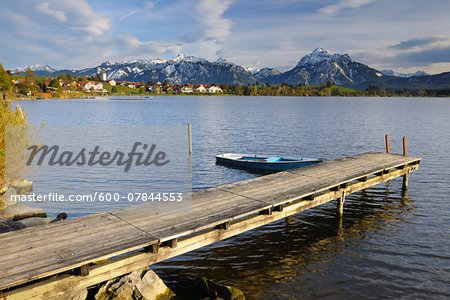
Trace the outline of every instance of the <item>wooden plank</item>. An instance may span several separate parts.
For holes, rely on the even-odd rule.
[[[0,257],[0,287],[5,288],[72,269],[85,264],[138,249],[146,245],[157,242],[157,239],[117,218],[104,212],[94,217],[101,223],[97,223],[98,227],[83,227],[81,232],[78,226],[72,227],[79,238],[67,238],[72,232],[67,232],[64,238],[58,239],[48,234],[43,244],[41,240],[31,244],[22,236],[20,231],[16,232],[17,238],[13,245],[8,242],[14,253]],[[27,235],[32,234],[34,230],[53,231],[52,225],[45,228],[37,227],[27,230]],[[18,251],[25,246],[29,248]],[[0,235],[0,243],[2,243],[2,235]],[[108,232],[105,228],[111,228]],[[79,225],[75,222],[71,224]],[[91,235],[90,231],[95,231]]]
[[[101,226],[78,227],[74,232],[67,232],[67,234],[59,238],[50,235],[52,231],[48,232],[46,238],[36,242],[29,242],[24,235],[22,240],[18,240],[12,245],[10,245],[11,250],[5,250],[1,261],[0,262],[0,268],[2,267],[2,263],[15,257],[18,258],[26,258],[34,260],[33,254],[40,252],[45,252],[52,251],[59,248],[65,248],[70,245],[76,248],[76,246],[85,248],[87,243],[94,243],[101,244],[110,240],[111,236],[118,235],[122,232],[129,235],[143,235],[142,231],[137,229],[123,221],[109,214],[108,220],[102,217],[97,220],[99,221],[103,221]],[[39,227],[35,227],[34,230],[39,230]],[[1,235],[0,234],[0,241],[2,242]],[[45,228],[41,229],[46,232]],[[47,229],[51,229],[51,227],[47,227]]]
[[[125,239],[124,237],[118,237],[123,239],[121,244],[116,241],[109,244],[103,244],[102,247],[96,247],[95,252],[91,252],[89,247],[78,253],[74,253],[69,250],[61,250],[68,255],[67,256],[61,257],[57,252],[53,252],[54,255],[46,258],[35,263],[31,263],[24,265],[13,266],[7,269],[2,269],[2,274],[1,279],[2,285],[2,289],[21,284],[62,272],[77,268],[86,264],[115,256],[142,248],[154,241],[146,241],[144,238],[136,240],[136,238]]]
[[[3,256],[0,262],[0,269],[2,261],[6,261],[14,257],[31,257],[33,253],[41,251],[41,247],[45,247],[43,251],[66,247],[68,245],[79,245],[83,248],[87,239],[101,244],[104,239],[109,239],[109,237],[124,230],[127,230],[138,233],[142,233],[131,225],[108,213],[102,213],[92,218],[95,222],[85,224],[78,222],[70,222],[72,227],[62,227],[67,233],[62,235],[55,233],[55,228],[51,226],[34,227],[21,235],[22,239],[11,242],[3,240],[0,234],[0,242],[9,244],[11,248],[2,250]],[[39,235],[39,240],[34,240],[33,235],[37,233],[44,233],[44,236]],[[61,226],[56,226],[56,229],[61,230]],[[77,220],[75,218],[67,221]]]
[[[212,227],[250,214],[259,212],[261,210],[271,208],[270,204],[255,200],[217,189],[213,189],[193,194],[193,206],[191,212],[187,213],[180,212],[174,214],[167,213],[156,218],[150,218],[144,207],[136,208],[124,209],[112,212],[120,218],[156,237],[162,242]],[[206,199],[220,199],[209,203]],[[198,201],[202,205],[197,205]]]

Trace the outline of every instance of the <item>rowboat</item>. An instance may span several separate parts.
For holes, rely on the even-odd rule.
[[[284,157],[273,155],[242,154],[232,153],[225,153],[223,154],[216,155],[216,163],[222,165],[228,166],[241,169],[275,171],[281,171],[298,168],[319,163],[326,160],[322,158],[302,158]]]

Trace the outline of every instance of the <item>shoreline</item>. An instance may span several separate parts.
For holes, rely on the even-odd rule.
[[[269,97],[292,98],[450,98],[450,96],[429,96],[431,95],[424,96],[402,95],[360,95],[338,96],[321,96],[317,95],[303,96],[281,95],[247,95],[225,94],[138,94],[132,95],[118,95],[96,96],[102,98],[89,98],[94,96],[76,97],[66,97],[38,98],[33,96],[8,99],[5,101],[40,101],[63,100],[110,100],[115,101],[119,100],[134,101],[134,100],[138,101],[147,100],[145,99],[109,99],[109,97],[125,97],[123,98],[132,97],[174,97],[185,96],[192,97],[196,96],[205,97],[242,97],[265,98]]]

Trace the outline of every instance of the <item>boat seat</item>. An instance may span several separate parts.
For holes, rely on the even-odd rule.
[[[271,157],[264,159],[268,162],[277,162],[281,161],[281,157]]]

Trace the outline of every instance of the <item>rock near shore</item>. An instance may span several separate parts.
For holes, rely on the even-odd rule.
[[[33,182],[28,180],[23,179],[21,180],[14,180],[8,183],[9,187],[13,187],[18,195],[25,195],[31,193],[33,189]]]
[[[110,300],[114,299],[129,300],[162,300],[171,299],[174,295],[172,291],[167,287],[154,271],[153,271],[147,267],[121,277],[113,279],[107,282],[101,287],[95,296],[95,300]]]
[[[37,217],[46,218],[47,216],[46,212],[43,209],[31,207],[24,204],[18,203],[14,205],[6,206],[4,210],[0,210],[0,218],[7,219],[11,219],[15,221],[17,221],[28,218]]]

